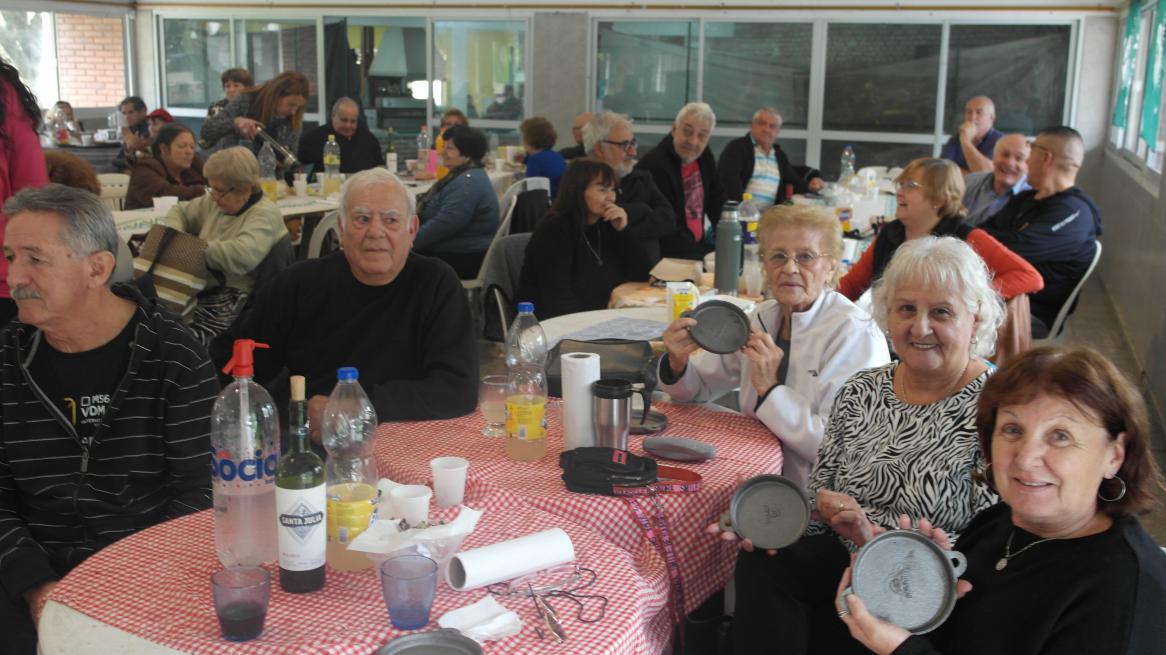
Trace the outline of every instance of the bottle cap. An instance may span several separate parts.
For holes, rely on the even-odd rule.
[[[254,348],[270,348],[267,344],[259,343],[251,339],[237,339],[234,343],[232,357],[223,368],[223,372],[238,377],[254,377],[253,352]]]
[[[533,303],[529,302],[519,302],[517,306],[518,313],[534,313],[534,307]]]
[[[752,194],[747,192],[742,194],[742,200],[751,200],[752,198]]]
[[[334,134],[329,134],[328,137],[328,141],[335,141],[336,139]]]
[[[340,381],[354,381],[359,379],[358,369],[355,367],[343,367],[338,369],[337,374],[337,379]]]

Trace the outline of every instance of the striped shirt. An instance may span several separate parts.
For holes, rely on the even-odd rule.
[[[209,417],[219,385],[206,353],[178,318],[138,295],[136,289],[120,284],[113,292],[139,303],[127,370],[112,395],[104,418],[87,449],[73,427],[32,378],[28,367],[44,337],[39,329],[15,321],[0,331],[0,589],[13,599],[34,586],[58,578],[99,549],[123,537],[164,520],[211,507]]]
[[[776,203],[781,184],[781,176],[775,149],[771,147],[768,153],[764,152],[760,145],[754,144],[754,166],[752,175],[744,192],[752,194],[752,198],[762,209],[770,207]]]

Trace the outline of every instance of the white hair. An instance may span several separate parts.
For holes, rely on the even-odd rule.
[[[407,206],[408,218],[412,219],[416,214],[416,200],[401,180],[393,173],[384,168],[377,167],[362,171],[348,177],[345,181],[340,192],[337,218],[339,225],[343,227],[347,219],[349,195],[359,189],[371,186],[396,186],[407,199]]]
[[[691,115],[697,118],[708,122],[710,131],[716,127],[716,117],[714,112],[709,104],[702,102],[692,102],[683,106],[677,114],[674,124],[677,125],[686,117]]]
[[[633,122],[628,116],[607,110],[595,114],[582,128],[584,151],[586,156],[593,156],[594,146],[607,139],[611,131],[619,126],[627,126],[630,130]]]
[[[766,106],[758,109],[752,116],[752,121],[754,122],[764,115],[772,115],[776,120],[778,127],[782,127],[783,119],[780,113],[775,108]]]
[[[968,244],[958,238],[928,236],[905,242],[897,248],[890,262],[872,289],[872,314],[880,328],[886,331],[892,302],[898,288],[906,282],[917,283],[931,289],[945,289],[953,292],[963,299],[970,313],[978,319],[971,344],[971,353],[983,357],[991,356],[995,351],[997,332],[1005,319],[1004,303],[992,286],[992,276],[983,260]]]

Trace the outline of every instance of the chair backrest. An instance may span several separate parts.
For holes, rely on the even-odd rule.
[[[260,263],[252,272],[255,278],[255,291],[275,278],[283,270],[294,263],[296,258],[294,249],[291,243],[291,237],[290,233],[285,233],[272,247],[268,253]]]
[[[504,192],[499,201],[499,207],[501,212],[507,212],[509,207],[520,193],[533,189],[545,189],[549,195],[550,187],[550,183],[549,178],[543,177],[528,177],[515,182]]]
[[[509,233],[514,234],[534,231],[538,224],[547,213],[550,207],[549,192],[543,189],[532,189],[519,193],[514,199],[511,219],[509,226]]]
[[[1102,250],[1102,245],[1100,241],[1095,241],[1095,252],[1092,260],[1082,277],[1074,288],[1061,307],[1056,316],[1048,334],[1048,339],[1053,339],[1057,338],[1063,329],[1065,321],[1070,313],[1079,294],[1085,283],[1094,271],[1101,256]]]
[[[315,258],[319,257],[327,235],[331,233],[335,234],[334,239],[338,239],[338,211],[334,210],[329,212],[322,217],[312,232],[306,256],[308,258]]]
[[[101,185],[101,200],[114,211],[118,211],[122,209],[124,204],[124,199],[127,193],[130,176],[122,173],[107,173],[98,175],[98,180]]]
[[[510,318],[513,312],[513,301],[517,292],[526,249],[531,237],[531,233],[523,233],[501,237],[483,262],[483,287],[488,292],[479,299],[481,314],[484,318],[483,323],[483,335],[488,339],[504,341]],[[492,311],[496,306],[497,312]]]
[[[511,195],[510,191],[520,182],[510,188],[504,197],[509,198],[509,205],[502,206],[504,213],[488,247],[482,263],[475,278],[471,280],[462,280],[463,288],[468,289],[481,288],[484,274],[487,264],[499,241],[508,234],[515,207],[517,202],[518,193]]]

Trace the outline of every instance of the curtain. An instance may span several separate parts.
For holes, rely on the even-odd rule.
[[[1123,129],[1127,127],[1127,114],[1129,95],[1136,68],[1138,45],[1140,29],[1140,18],[1141,0],[1131,0],[1129,4],[1125,30],[1121,46],[1121,66],[1119,71],[1120,81],[1113,114],[1112,124]]]
[[[1166,0],[1157,0],[1154,25],[1150,28],[1150,43],[1146,68],[1141,125],[1141,137],[1152,151],[1160,150],[1157,142],[1164,70],[1164,50],[1166,43]]]

